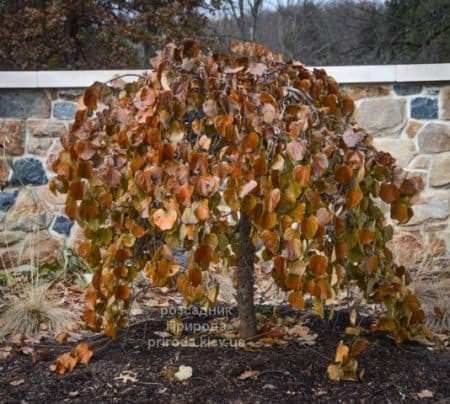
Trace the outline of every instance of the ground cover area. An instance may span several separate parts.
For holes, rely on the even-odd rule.
[[[177,402],[246,403],[269,402],[408,402],[414,400],[429,400],[445,402],[450,399],[450,352],[445,348],[429,347],[413,342],[398,347],[386,334],[366,332],[371,322],[370,316],[361,316],[358,321],[364,335],[369,341],[368,347],[358,359],[359,369],[364,369],[364,382],[333,382],[328,379],[326,369],[333,359],[337,343],[342,339],[350,344],[352,337],[344,333],[350,322],[347,310],[337,312],[331,321],[322,320],[305,311],[299,312],[284,306],[277,311],[278,324],[289,323],[289,328],[302,332],[281,339],[271,328],[261,342],[244,348],[239,346],[223,347],[220,341],[229,341],[230,333],[206,339],[198,330],[210,329],[217,319],[193,314],[184,317],[185,333],[180,339],[168,338],[167,326],[170,314],[160,309],[149,309],[135,316],[128,329],[121,331],[118,340],[113,342],[101,335],[84,334],[83,340],[92,346],[94,355],[88,365],[79,365],[72,371],[60,376],[49,369],[58,355],[73,348],[78,342],[65,342],[61,344],[43,338],[31,348],[17,340],[7,358],[0,363],[0,402]],[[192,376],[184,381],[177,381],[174,375],[181,365],[192,367]],[[267,323],[272,321],[273,308],[258,306],[259,318]],[[227,314],[229,318],[219,319],[232,324],[235,310],[218,311]],[[196,347],[184,346],[183,341],[196,341]]]

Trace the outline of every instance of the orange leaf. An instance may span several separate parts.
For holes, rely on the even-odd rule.
[[[270,104],[274,106],[275,108],[276,104],[276,101],[274,97],[268,93],[264,91],[263,90],[260,94],[260,100],[262,105],[266,104]]]
[[[288,289],[295,290],[300,288],[301,284],[301,278],[299,275],[289,273],[291,274],[287,274],[285,281],[285,284]]]
[[[197,247],[197,248],[194,255],[195,262],[196,262],[200,264],[209,264],[213,257],[214,252],[211,246],[207,244],[202,244]]]
[[[124,267],[125,266],[122,266],[115,268],[113,272],[116,277],[119,278],[127,278],[129,272],[128,268]]]
[[[74,144],[74,149],[78,156],[79,157],[84,160],[90,160],[96,154],[96,150],[93,144],[86,140],[80,139]]]
[[[336,111],[336,109],[338,101],[337,96],[334,94],[330,94],[328,96],[327,95],[326,104],[330,110],[330,111],[333,115]]]
[[[101,86],[101,83],[97,82],[96,82],[90,86],[85,90],[83,98],[83,102],[86,107],[90,109],[95,110],[97,107],[97,101],[99,94]]]
[[[190,280],[193,287],[196,287],[201,284],[202,280],[202,270],[199,268],[191,268],[188,270],[188,274],[189,280]]]
[[[75,220],[77,211],[77,206],[76,201],[75,201],[71,198],[68,197],[66,200],[65,209],[65,213],[68,218],[72,220]]]
[[[343,99],[342,104],[342,111],[344,115],[350,115],[354,112],[355,106],[354,101],[349,97],[347,97]]]
[[[368,340],[364,338],[357,338],[353,343],[351,347],[350,354],[351,357],[356,357],[360,355],[366,348],[368,345]]]
[[[300,309],[304,309],[305,305],[305,304],[303,296],[300,291],[294,291],[290,293],[288,299],[289,304],[295,308]]]
[[[332,294],[331,292],[329,283],[327,279],[320,279],[316,281],[316,282],[314,290],[314,296],[319,299],[321,300],[325,300],[331,298]]]
[[[403,203],[398,203],[391,205],[391,218],[397,220],[401,223],[407,221],[409,218],[409,214],[407,205]]]
[[[351,209],[355,207],[360,203],[363,198],[363,194],[358,184],[356,186],[348,190],[347,201],[346,205],[348,209]]]
[[[214,120],[214,124],[217,131],[221,136],[225,136],[227,127],[233,123],[233,117],[230,115],[222,116],[217,116]]]
[[[319,227],[317,218],[314,216],[310,216],[308,217],[304,217],[301,223],[301,232],[304,238],[308,240],[309,240],[313,238],[317,232],[318,228]]]
[[[258,135],[256,133],[252,132],[251,133],[243,137],[241,145],[243,153],[250,153],[255,151],[258,145],[259,141]]]
[[[310,261],[309,261],[311,269],[314,275],[319,276],[325,275],[327,272],[328,257],[321,255],[315,254],[310,257]]]
[[[278,250],[278,242],[279,240],[278,235],[276,232],[272,232],[268,230],[264,230],[262,234],[261,233],[261,238],[266,249],[270,251],[273,254],[277,254]]]
[[[177,212],[173,210],[166,211],[162,209],[159,209],[154,212],[152,216],[155,226],[159,228],[162,231],[171,230],[173,227],[177,219]]]
[[[79,363],[86,364],[88,364],[93,354],[93,353],[87,343],[81,342],[81,343],[77,345],[74,349],[74,356],[78,359]]]
[[[131,293],[131,289],[130,288],[128,285],[118,285],[115,289],[114,293],[117,299],[121,300],[125,300],[128,299]]]
[[[335,178],[338,183],[344,185],[348,184],[351,181],[353,172],[352,168],[348,166],[341,165],[337,165],[335,168],[334,173]]]
[[[113,339],[116,339],[117,335],[117,328],[115,324],[113,323],[109,323],[109,322],[105,324],[104,329],[105,335],[106,335]]]
[[[56,362],[56,372],[60,374],[64,374],[67,371],[72,371],[78,363],[78,359],[74,357],[69,353],[65,353],[57,357]]]
[[[93,165],[91,161],[79,160],[78,163],[78,176],[82,178],[90,179],[92,177],[93,169]]]
[[[345,345],[343,341],[344,340],[341,340],[338,345],[336,350],[335,361],[336,362],[343,362],[348,358],[349,350],[348,346]]]
[[[399,198],[399,190],[397,186],[395,184],[391,183],[382,183],[380,187],[379,195],[382,200],[387,203],[391,203],[397,201]]]
[[[78,212],[81,218],[88,221],[97,218],[97,217],[99,213],[98,206],[96,201],[82,201],[79,207],[79,208]]]
[[[95,289],[92,285],[90,285],[87,290],[85,299],[86,307],[89,310],[95,310],[96,307],[97,293]]]
[[[206,199],[202,200],[204,201],[199,202],[197,207],[196,208],[194,213],[198,219],[203,221],[208,219],[210,216],[210,211],[208,205],[208,200]]]
[[[359,237],[359,239],[362,245],[364,245],[364,246],[371,243],[374,239],[374,237],[375,233],[366,229],[362,229],[358,231]]]
[[[348,247],[346,242],[342,241],[338,241],[335,245],[336,257],[339,259],[345,258],[348,252]]]
[[[254,175],[257,177],[265,175],[267,171],[267,164],[266,160],[260,157],[258,157],[255,161],[253,165]]]
[[[182,205],[186,207],[188,207],[191,205],[192,199],[193,190],[192,187],[187,184],[183,184],[178,190],[176,194],[177,201]]]
[[[298,165],[294,167],[293,172],[293,179],[303,187],[307,186],[309,182],[311,171],[311,166],[309,165]]]

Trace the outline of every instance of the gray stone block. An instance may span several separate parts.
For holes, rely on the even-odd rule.
[[[42,118],[50,118],[51,104],[49,99],[43,91],[39,90],[18,90],[0,90],[0,117],[11,118],[27,118],[31,117]]]

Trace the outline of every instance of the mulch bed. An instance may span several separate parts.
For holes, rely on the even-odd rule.
[[[358,359],[360,369],[365,369],[365,382],[332,382],[327,378],[326,368],[334,354],[338,340],[351,341],[351,337],[345,335],[344,330],[348,323],[348,315],[340,315],[331,321],[323,321],[305,312],[301,321],[319,336],[312,347],[293,340],[285,347],[268,347],[254,351],[232,348],[148,347],[148,338],[155,338],[154,331],[165,330],[166,320],[160,318],[147,321],[143,317],[128,329],[123,331],[117,342],[108,342],[105,338],[96,336],[91,342],[95,345],[94,356],[88,366],[79,365],[71,372],[61,376],[49,370],[50,365],[58,354],[69,351],[71,346],[58,346],[53,343],[48,359],[33,364],[29,356],[18,353],[14,354],[0,365],[0,402],[74,402],[78,403],[95,402],[141,402],[182,403],[186,402],[217,403],[300,402],[407,402],[418,399],[418,393],[428,390],[433,396],[432,400],[447,402],[450,398],[450,351],[437,352],[415,343],[408,343],[398,347],[391,339],[381,334],[368,335],[370,345]],[[169,381],[167,368],[177,368],[181,365],[192,366],[194,375],[185,382]],[[237,379],[245,370],[255,370],[260,372],[257,377],[244,380]],[[132,380],[126,380],[124,371],[129,371]],[[9,383],[22,379],[22,384],[14,386]],[[200,317],[199,322],[206,321]]]

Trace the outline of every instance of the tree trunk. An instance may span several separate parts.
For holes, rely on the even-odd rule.
[[[237,275],[237,295],[238,311],[240,322],[240,337],[245,339],[255,337],[256,335],[256,321],[254,305],[254,293],[253,289],[254,283],[254,260],[255,248],[250,237],[251,231],[251,224],[247,214],[241,212],[238,225],[239,233],[239,251]]]

